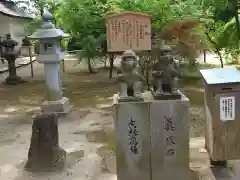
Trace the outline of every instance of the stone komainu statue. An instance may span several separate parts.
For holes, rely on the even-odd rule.
[[[177,94],[178,87],[177,86],[177,78],[181,76],[181,72],[180,72],[176,62],[175,62],[173,57],[171,53],[172,53],[172,49],[168,46],[167,47],[166,45],[161,48],[161,54],[158,59],[158,60],[153,66],[152,72],[153,80],[153,91],[156,97],[157,96],[162,96],[165,94],[172,95]]]
[[[127,50],[123,53],[120,66],[120,71],[118,72],[118,76],[117,80],[120,84],[119,100],[123,99],[130,100],[142,100],[142,93],[141,95],[142,89],[142,83],[144,80],[144,79],[140,72],[140,68],[138,65],[137,61],[137,57],[134,51],[130,50]]]

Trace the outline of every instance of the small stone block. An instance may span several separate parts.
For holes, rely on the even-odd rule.
[[[125,98],[120,98],[119,97],[118,102],[137,102],[144,101],[144,99],[142,98],[131,97],[127,97]]]
[[[158,93],[160,94],[156,93],[152,88],[151,91],[151,92],[155,100],[176,100],[181,99],[181,95],[178,91],[178,93]]]
[[[68,98],[64,97],[61,100],[57,101],[47,101],[43,103],[42,109],[42,113],[49,113],[64,114],[68,114],[70,111],[72,106],[70,106]]]

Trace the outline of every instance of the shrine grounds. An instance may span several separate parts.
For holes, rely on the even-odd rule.
[[[34,68],[35,78],[30,78],[30,67],[21,67],[17,72],[27,83],[14,86],[7,86],[0,83],[0,180],[7,180],[104,180],[116,180],[115,140],[114,127],[114,110],[112,106],[112,95],[118,91],[118,87],[116,83],[116,72],[112,73],[115,75],[111,80],[108,77],[109,70],[99,66],[98,73],[93,74],[89,74],[84,66],[75,66],[76,61],[73,59],[65,62],[66,68],[66,72],[62,74],[63,92],[64,96],[68,97],[72,105],[74,105],[70,114],[59,119],[59,130],[60,146],[67,151],[67,165],[66,169],[60,172],[48,173],[32,173],[22,170],[27,159],[28,151],[31,135],[32,118],[40,112],[40,106],[45,97],[45,85],[42,65],[34,62]],[[191,137],[190,146],[191,150],[190,165],[193,172],[193,179],[197,179],[197,173],[201,180],[214,179],[217,175],[209,171],[209,167],[208,156],[204,148],[204,95],[203,83],[200,74],[197,69],[191,69],[185,68],[184,73],[184,77],[181,81],[180,86],[180,90],[191,100],[191,118],[189,122],[190,135]],[[7,74],[1,74],[0,80],[3,81]],[[203,69],[206,65],[201,67]]]

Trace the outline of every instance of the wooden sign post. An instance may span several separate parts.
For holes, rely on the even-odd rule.
[[[108,51],[109,53],[116,52],[122,52],[129,49],[136,51],[149,50],[151,50],[151,15],[149,15],[144,13],[132,12],[122,12],[120,13],[112,13],[106,16],[107,38],[107,43]]]

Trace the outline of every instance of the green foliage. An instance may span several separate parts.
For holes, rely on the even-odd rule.
[[[223,26],[223,31],[221,35],[218,40],[222,47],[227,47],[231,48],[233,47],[237,48],[239,41],[237,33],[236,24],[236,20],[237,19],[233,18]]]
[[[179,0],[181,1],[173,0],[70,0],[66,1],[48,0],[30,0],[41,14],[45,6],[53,15],[56,26],[71,34],[72,37],[69,43],[68,50],[78,49],[82,49],[84,54],[80,55],[86,57],[93,59],[99,56],[105,55],[106,51],[106,39],[105,16],[108,12],[130,11],[145,12],[152,15],[152,30],[161,37],[164,27],[174,22],[179,22],[182,20],[200,20],[204,22],[205,26],[198,25],[193,28],[184,28],[190,24],[186,21],[181,24],[182,28],[179,27],[178,34],[182,34],[181,41],[176,41],[176,38],[172,38],[171,43],[181,51],[183,57],[194,57],[197,55],[197,51],[209,47],[219,54],[224,50],[224,54],[229,55],[234,58],[238,57],[239,51],[240,28],[236,16],[238,12],[237,0]],[[41,20],[36,20],[27,25],[27,27],[29,34],[38,26]],[[206,40],[205,34],[208,34],[207,41]],[[66,41],[64,45],[66,48]]]
[[[61,48],[63,51],[67,51],[67,47],[68,45],[69,39],[62,39],[61,42]]]
[[[40,19],[36,19],[34,20],[29,22],[25,24],[24,30],[25,28],[25,34],[27,35],[31,35],[34,31],[35,33],[35,30],[41,26],[42,22],[42,20]]]

